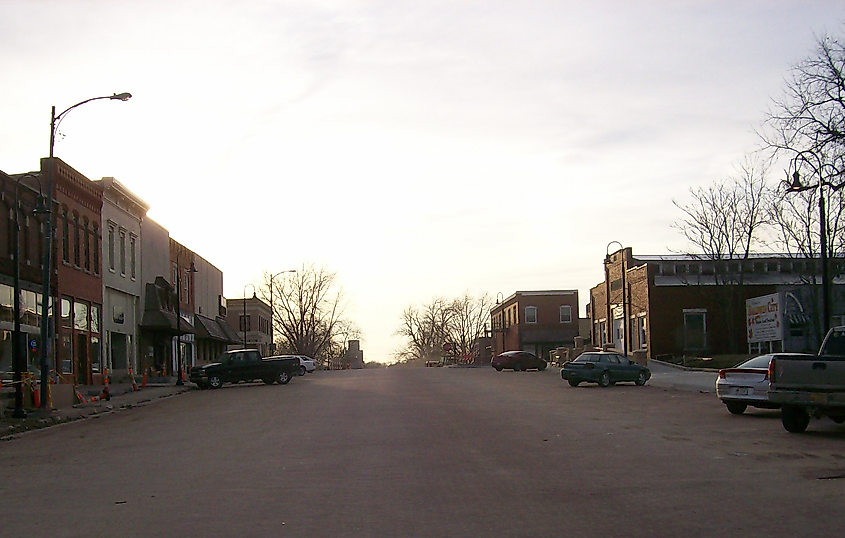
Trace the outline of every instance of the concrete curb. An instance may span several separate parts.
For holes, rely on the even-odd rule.
[[[652,362],[660,364],[669,367],[685,371],[697,372],[718,373],[720,369],[706,368],[700,368],[688,367],[667,362],[653,359],[650,358],[648,362]]]

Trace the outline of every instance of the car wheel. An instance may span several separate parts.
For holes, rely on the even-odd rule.
[[[580,381],[573,379],[569,379],[568,382],[570,386],[575,387],[579,386],[580,382]]]
[[[307,372],[306,367],[304,366],[300,366],[300,376],[304,376]]]
[[[795,406],[782,406],[782,424],[787,431],[791,433],[800,433],[805,431],[809,423],[809,416],[804,408]]]
[[[604,371],[601,375],[598,382],[599,386],[604,387],[608,387],[610,384],[610,376],[608,371]]]
[[[280,385],[286,384],[291,380],[291,376],[289,372],[283,370],[283,371],[279,372],[278,376],[277,376],[276,380]]]
[[[523,369],[521,363],[518,363],[518,362],[514,364],[513,369],[516,372],[518,372],[522,370]]]
[[[845,415],[838,415],[836,416],[830,416],[830,417],[835,423],[840,424],[845,423]]]
[[[499,365],[494,366],[494,367],[496,371],[501,372],[503,369],[504,368],[500,365]]]
[[[743,414],[747,407],[747,403],[737,402],[725,402],[726,407],[731,414],[737,414],[735,415]]]
[[[643,386],[647,381],[647,377],[645,371],[640,371],[634,383],[638,386]]]
[[[218,389],[222,387],[223,383],[222,378],[218,375],[213,375],[209,377],[208,384],[210,388],[214,389]]]

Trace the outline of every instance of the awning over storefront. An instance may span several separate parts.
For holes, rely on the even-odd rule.
[[[241,339],[231,330],[227,331],[228,325],[223,318],[210,319],[200,315],[195,315],[196,325],[196,337],[199,339],[208,339],[228,344],[240,343]]]
[[[157,277],[154,283],[147,283],[145,289],[145,308],[140,327],[145,330],[160,332],[174,336],[186,334],[192,334],[196,332],[194,326],[184,318],[179,320],[175,311],[170,308],[173,291],[172,287],[163,277]]]

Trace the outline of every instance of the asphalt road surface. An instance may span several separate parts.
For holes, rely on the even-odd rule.
[[[558,537],[841,536],[845,486],[845,425],[813,420],[806,435],[785,433],[777,412],[752,410],[741,416],[730,415],[712,394],[655,386],[568,387],[553,368],[544,372],[496,372],[491,368],[390,368],[378,370],[322,372],[295,379],[287,386],[237,385],[214,391],[195,391],[143,407],[30,433],[0,444],[0,535],[28,537],[171,536],[412,537]]]

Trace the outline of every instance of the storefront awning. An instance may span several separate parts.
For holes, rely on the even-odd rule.
[[[227,332],[225,327],[229,327],[222,318],[212,319],[199,315],[195,315],[196,325],[196,337],[199,339],[208,339],[228,344],[233,344],[241,342],[241,339],[234,335],[231,331]]]

